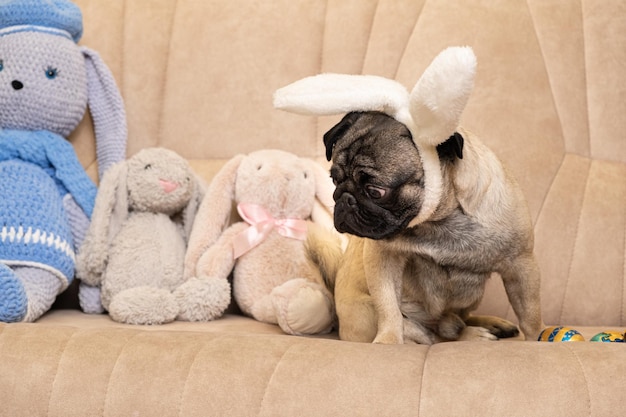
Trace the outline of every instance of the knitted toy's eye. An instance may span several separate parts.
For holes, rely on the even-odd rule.
[[[4,67],[3,64],[3,60],[0,59],[0,72],[2,71]]]
[[[45,74],[47,78],[51,80],[56,78],[58,76],[59,72],[59,71],[57,68],[49,67],[45,70]]]
[[[152,165],[150,164],[148,164],[144,166],[144,170],[148,170],[152,169]]]

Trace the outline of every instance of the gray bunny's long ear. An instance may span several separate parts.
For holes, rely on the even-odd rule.
[[[79,254],[76,262],[77,274],[83,281],[90,285],[99,285],[101,277],[107,262],[110,244],[120,230],[123,223],[128,216],[127,162],[121,162],[112,166],[103,176],[99,186],[91,221],[87,234],[80,248]]]
[[[126,115],[123,101],[112,74],[97,52],[83,46],[81,50],[85,58],[88,84],[88,105],[93,120],[96,139],[96,149],[98,164],[99,177],[102,178],[105,171],[112,165],[125,159],[126,155],[127,129]]]
[[[127,181],[128,169],[127,162],[121,162],[114,165],[105,173],[99,186],[96,201],[89,231],[89,237],[94,237],[99,241],[108,246],[121,229],[122,223],[128,218],[128,200]]]
[[[182,218],[184,235],[186,241],[189,241],[195,218],[206,191],[206,185],[203,180],[194,174],[193,177],[194,189],[192,197],[187,205],[183,210]]]

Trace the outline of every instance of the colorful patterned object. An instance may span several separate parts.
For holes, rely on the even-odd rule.
[[[583,341],[585,341],[584,337],[577,331],[573,329],[565,327],[559,326],[552,326],[554,327],[549,327],[543,330],[538,337],[538,341],[555,342]]]
[[[596,342],[626,342],[626,334],[618,331],[604,331],[593,336],[589,341]]]

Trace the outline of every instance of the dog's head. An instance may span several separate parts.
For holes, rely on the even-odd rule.
[[[364,112],[349,114],[325,136],[328,156],[334,156],[333,172],[338,188],[336,194],[336,223],[339,230],[377,239],[392,236],[404,227],[412,227],[434,218],[446,191],[442,151],[454,158],[460,155],[462,139],[455,131],[459,125],[462,113],[473,87],[477,59],[470,47],[448,47],[436,56],[409,93],[403,85],[394,80],[372,75],[355,75],[326,73],[304,78],[276,91],[274,95],[274,104],[277,108],[303,114],[322,115],[343,114],[351,111]],[[409,143],[411,137],[414,147]]]
[[[424,171],[419,153],[406,126],[383,112],[351,112],[324,135],[327,159],[332,160],[331,175],[336,187],[333,197],[335,201],[334,220],[335,226],[338,231],[374,239],[381,239],[392,237],[406,228],[419,213],[424,200]],[[436,148],[441,162],[450,162],[462,157],[463,138],[456,134]]]

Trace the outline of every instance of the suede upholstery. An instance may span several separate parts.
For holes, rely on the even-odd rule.
[[[626,3],[619,0],[272,0],[135,0],[131,1],[77,0],[85,18],[82,43],[98,51],[114,74],[125,101],[128,118],[128,157],[150,146],[165,146],[188,158],[196,172],[208,181],[232,155],[273,147],[323,161],[322,136],[340,117],[301,117],[272,109],[272,92],[292,81],[322,72],[363,73],[394,78],[410,88],[437,52],[451,45],[472,45],[478,60],[476,85],[463,116],[463,126],[479,135],[507,165],[524,190],[535,226],[535,250],[542,272],[542,305],[546,324],[573,326],[588,339],[600,330],[626,330],[626,73]],[[64,295],[70,309],[53,309],[34,324],[0,324],[0,416],[126,416],[377,415],[448,416],[618,415],[623,412],[626,381],[626,343],[453,342],[434,345],[383,346],[338,341],[336,334],[317,337],[286,336],[277,326],[260,323],[241,315],[234,305],[225,317],[209,323],[176,322],[160,326],[132,326],[113,322],[107,315],[87,315],[80,312],[71,289]],[[70,138],[86,170],[97,181],[96,151],[89,115]],[[492,277],[479,312],[516,320],[498,276]]]

